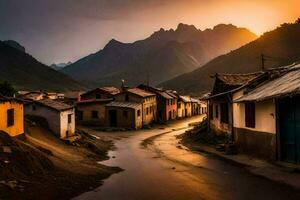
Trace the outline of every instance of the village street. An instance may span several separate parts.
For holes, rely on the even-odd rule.
[[[103,132],[93,131],[91,134],[110,137],[115,139],[117,149],[108,153],[112,159],[102,162],[102,164],[122,167],[124,171],[113,175],[105,181],[103,185],[93,191],[85,193],[74,199],[79,200],[101,199],[106,200],[148,200],[187,199],[185,200],[201,199],[300,199],[300,192],[292,189],[286,186],[251,174],[241,166],[237,166],[215,157],[204,153],[192,152],[179,144],[175,136],[180,134],[187,130],[189,123],[201,120],[201,117],[195,117],[181,121],[178,121],[163,127],[158,127],[152,130],[142,130],[130,132]]]

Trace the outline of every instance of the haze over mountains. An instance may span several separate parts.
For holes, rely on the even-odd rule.
[[[39,62],[29,54],[25,53],[25,48],[21,46],[21,45],[14,41],[4,42],[0,41],[0,81],[7,81],[14,85],[17,89],[34,90],[41,90],[39,89],[48,90],[61,91],[77,89],[81,89],[85,88],[82,85],[66,75],[58,72],[43,64]]]
[[[264,34],[256,40],[244,46],[225,55],[220,56],[212,60],[206,64],[191,72],[184,74],[165,82],[159,85],[164,87],[174,89],[182,93],[198,95],[201,93],[210,91],[213,83],[213,79],[209,77],[217,73],[244,73],[253,72],[261,70],[261,65],[260,54],[266,54],[266,60],[265,64],[266,68],[276,67],[284,65],[288,65],[294,62],[300,61],[300,22],[299,18],[295,24],[284,24],[274,30]]]
[[[244,28],[239,28],[235,26],[221,24],[216,26],[212,29],[207,29],[203,31],[197,29],[192,25],[179,24],[176,30],[167,30],[161,29],[146,39],[126,44],[113,39],[101,50],[95,53],[85,57],[70,65],[60,70],[77,80],[87,82],[94,86],[105,85],[114,85],[119,86],[122,78],[129,85],[134,85],[147,82],[148,79],[151,85],[155,85],[170,79],[179,75],[193,70],[219,55],[226,53],[243,45],[257,38],[255,34]]]

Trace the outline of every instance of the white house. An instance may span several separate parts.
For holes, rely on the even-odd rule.
[[[30,103],[25,106],[25,115],[29,115],[38,116],[45,118],[47,120],[49,127],[51,131],[58,136],[63,139],[75,135],[75,110],[74,106],[73,106],[60,102],[49,99],[42,99],[44,100],[34,101]]]

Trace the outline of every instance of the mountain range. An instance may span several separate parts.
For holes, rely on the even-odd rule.
[[[64,63],[56,63],[58,64],[54,63],[50,65],[51,68],[56,70],[59,71],[63,69],[65,67],[73,63],[69,61],[70,62]]]
[[[198,95],[202,93],[208,92],[212,89],[213,79],[211,76],[218,72],[219,73],[247,73],[262,70],[261,66],[261,54],[264,54],[265,64],[265,68],[272,68],[290,64],[294,62],[300,61],[300,18],[295,23],[289,24],[286,23],[272,31],[264,33],[261,37],[225,55],[222,55],[212,60],[206,64],[189,73],[186,73],[175,78],[160,84],[160,86],[173,89],[179,92],[189,94]]]
[[[123,43],[113,39],[101,50],[85,57],[68,66],[64,67],[61,71],[77,80],[85,82],[95,86],[104,85],[112,85],[119,86],[121,83],[121,79],[125,79],[126,84],[131,85],[135,85],[149,81],[153,86],[184,73],[189,72],[204,64],[215,57],[228,52],[241,46],[257,38],[257,36],[245,28],[239,28],[233,25],[229,25],[221,24],[216,26],[212,29],[207,29],[202,31],[191,25],[179,24],[176,30],[171,29],[167,30],[161,29],[145,39],[131,43]]]
[[[5,42],[0,41],[0,81],[7,81],[12,84],[18,89],[23,90],[41,90],[39,89],[57,91],[73,90],[84,89],[82,85],[66,75],[58,72],[43,64],[38,61],[30,55],[25,52],[25,48],[17,42],[11,40],[10,42],[4,41]]]

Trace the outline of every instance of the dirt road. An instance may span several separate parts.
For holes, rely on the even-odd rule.
[[[77,200],[89,200],[93,199],[114,200],[176,200],[223,199],[300,199],[300,193],[286,186],[250,174],[242,167],[231,164],[207,154],[191,152],[179,145],[175,136],[186,130],[188,124],[192,122],[201,120],[201,117],[198,117],[170,124],[163,129],[159,128],[151,130],[142,130],[133,132],[111,133],[116,138],[123,138],[115,142],[118,150],[109,152],[111,159],[102,163],[111,166],[118,166],[126,170],[114,175],[104,181],[104,185],[93,191],[85,193],[74,199]],[[93,133],[103,135],[105,133]]]

